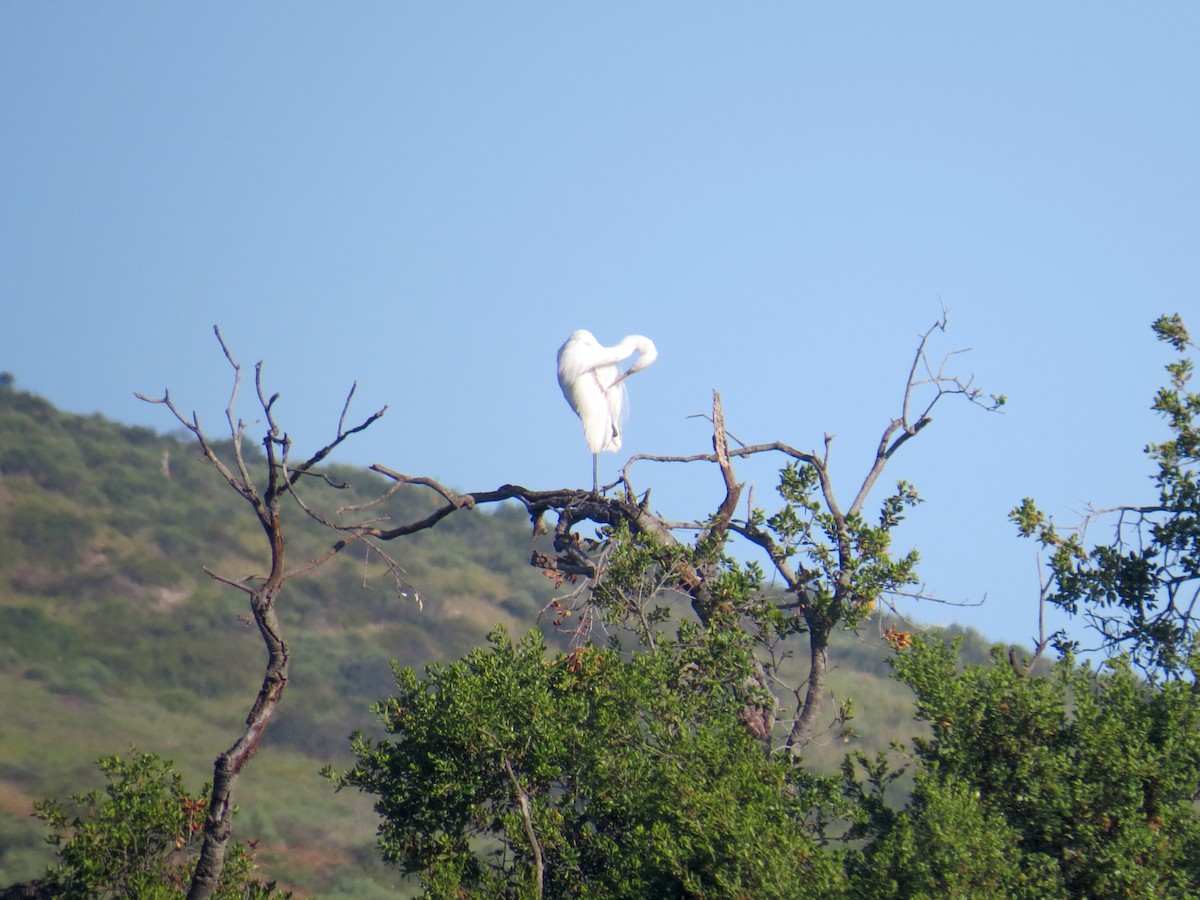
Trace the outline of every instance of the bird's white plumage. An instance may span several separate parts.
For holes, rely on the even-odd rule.
[[[651,365],[657,357],[656,347],[650,339],[640,335],[626,336],[615,347],[605,347],[587,330],[578,330],[573,333],[558,351],[558,381],[565,397],[582,422],[587,445],[593,454],[604,451],[615,452],[621,448],[621,430],[629,403],[624,378]],[[639,356],[623,374],[618,364],[635,353]]]

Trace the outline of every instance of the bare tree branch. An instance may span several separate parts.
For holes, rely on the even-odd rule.
[[[506,775],[513,789],[517,802],[518,808],[535,863],[534,882],[534,895],[539,898],[543,896],[543,888],[545,867],[543,851],[534,827],[529,796],[518,780],[510,762],[507,756],[502,756],[502,765]]]
[[[1053,584],[1042,576],[1042,560],[1039,558],[1038,565],[1040,588],[1038,610],[1038,636],[1034,643],[1034,653],[1023,665],[1019,663],[1016,648],[1010,648],[1008,656],[1010,664],[1017,675],[1023,678],[1028,677],[1035,669],[1038,662],[1052,641],[1052,636],[1047,636],[1045,628],[1045,610],[1048,597]]]

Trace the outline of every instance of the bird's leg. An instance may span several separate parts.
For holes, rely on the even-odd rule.
[[[598,454],[593,453],[593,493],[598,493]]]

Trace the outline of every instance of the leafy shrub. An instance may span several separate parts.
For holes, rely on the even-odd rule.
[[[152,754],[132,751],[128,760],[115,755],[97,761],[108,782],[106,789],[72,795],[66,804],[54,798],[35,803],[36,814],[52,830],[48,839],[56,848],[60,863],[48,869],[41,882],[59,898],[115,897],[171,898],[184,897],[194,867],[204,820],[208,786],[202,787],[200,795],[189,795],[171,763]],[[229,849],[221,883],[214,896],[223,900],[238,898],[279,898],[289,896],[251,877],[254,866],[253,848],[234,843]]]

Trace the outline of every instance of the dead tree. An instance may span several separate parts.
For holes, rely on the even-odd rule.
[[[347,397],[334,439],[306,458],[294,463],[290,458],[291,442],[275,418],[274,405],[280,395],[267,396],[263,386],[261,361],[255,368],[255,389],[264,420],[265,474],[260,481],[255,480],[242,445],[249,424],[234,416],[243,374],[217,329],[213,329],[234,372],[234,382],[226,413],[233,460],[227,462],[220,456],[195,414],[185,417],[166,391],[161,398],[138,397],[146,402],[162,404],[190,431],[202,450],[202,458],[216,470],[224,481],[251,506],[267,540],[268,569],[266,574],[235,579],[204,569],[211,578],[244,592],[268,654],[262,685],[246,719],[245,728],[231,747],[216,758],[201,852],[188,893],[189,900],[208,898],[219,884],[231,831],[234,787],[280,702],[288,681],[289,648],[276,613],[276,600],[289,579],[318,566],[345,546],[366,539],[366,535],[353,535],[338,540],[334,548],[291,569],[287,567],[284,508],[290,498],[309,515],[313,513],[302,502],[296,488],[303,478],[322,477],[315,468],[347,438],[365,429],[384,414],[386,406],[354,427],[345,428],[345,420],[354,388]],[[398,572],[390,557],[381,553],[382,557]]]

